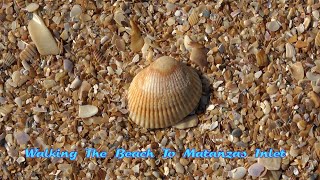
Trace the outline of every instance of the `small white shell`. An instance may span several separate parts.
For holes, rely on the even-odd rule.
[[[37,48],[39,53],[42,55],[55,55],[59,54],[59,49],[56,42],[48,28],[45,25],[43,21],[37,14],[33,13],[33,17],[32,18],[29,22],[28,26],[28,30],[32,40],[35,44]]]
[[[98,111],[98,108],[96,106],[90,105],[83,105],[79,106],[79,117],[82,118],[86,118],[94,116]]]

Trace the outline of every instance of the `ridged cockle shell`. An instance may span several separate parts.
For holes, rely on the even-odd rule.
[[[202,85],[198,74],[191,68],[180,62],[168,56],[164,56],[159,58],[148,67],[137,74],[134,78],[129,88],[128,97],[128,108],[130,112],[129,116],[135,123],[146,128],[164,128],[175,124],[185,117],[196,108],[200,99],[202,90]]]

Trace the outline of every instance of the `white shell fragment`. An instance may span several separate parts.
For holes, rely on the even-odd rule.
[[[43,21],[37,14],[33,13],[32,19],[29,22],[28,26],[28,30],[32,40],[35,44],[39,53],[42,55],[55,55],[59,54],[59,49],[56,42],[48,28],[45,25]]]
[[[199,121],[198,117],[196,116],[198,115],[191,115],[193,116],[189,116],[185,118],[180,122],[174,126],[175,128],[180,129],[185,129],[197,126]]]
[[[96,106],[90,105],[80,105],[79,108],[79,117],[82,118],[88,118],[93,116],[98,112],[98,108]]]
[[[39,4],[35,3],[32,3],[28,4],[26,8],[25,8],[28,12],[32,12],[36,11],[39,7]]]
[[[280,26],[280,25],[277,21],[273,20],[273,21],[267,23],[266,26],[269,31],[274,32],[278,30],[279,30]]]

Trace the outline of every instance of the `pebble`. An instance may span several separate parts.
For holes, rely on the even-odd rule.
[[[233,179],[242,179],[245,175],[247,171],[247,169],[243,167],[240,167],[236,168],[230,171],[229,173],[229,177],[231,177]]]
[[[242,130],[239,128],[237,128],[232,131],[232,135],[235,137],[240,137],[242,134]]]
[[[184,170],[185,171],[183,166],[178,162],[177,164],[176,162],[175,168],[176,172],[182,174],[184,174]]]
[[[281,158],[259,158],[258,161],[259,164],[263,165],[266,169],[271,170],[279,170],[281,165]]]
[[[198,125],[199,120],[197,116],[198,115],[191,115],[193,116],[189,116],[185,118],[180,122],[174,126],[175,128],[180,129],[185,129],[194,127]]]
[[[255,177],[259,177],[264,170],[264,166],[258,163],[254,163],[256,164],[252,164],[248,169],[248,174],[251,176]]]
[[[47,79],[43,81],[43,84],[42,84],[45,89],[49,89],[55,86],[56,84],[56,82],[55,81],[50,79]]]

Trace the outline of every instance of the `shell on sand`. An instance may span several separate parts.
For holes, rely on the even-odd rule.
[[[16,60],[14,56],[10,53],[8,52],[9,53],[5,53],[3,59],[4,60],[0,60],[0,69],[5,69],[10,67]]]
[[[128,108],[130,112],[129,116],[132,120],[132,121],[141,126],[147,128],[164,128],[175,124],[180,121],[196,108],[200,99],[202,91],[202,86],[201,81],[197,73],[193,69],[174,59],[168,56],[164,56],[159,58],[148,67],[137,74],[134,78],[129,88],[128,97]]]
[[[33,13],[32,19],[29,21],[28,26],[28,30],[32,40],[35,44],[39,53],[42,55],[55,55],[59,54],[59,49],[56,42],[48,28],[45,25],[43,21],[37,14]]]
[[[29,61],[32,62],[38,57],[38,53],[35,45],[33,44],[28,44],[25,49],[21,52],[19,56],[21,60]]]

